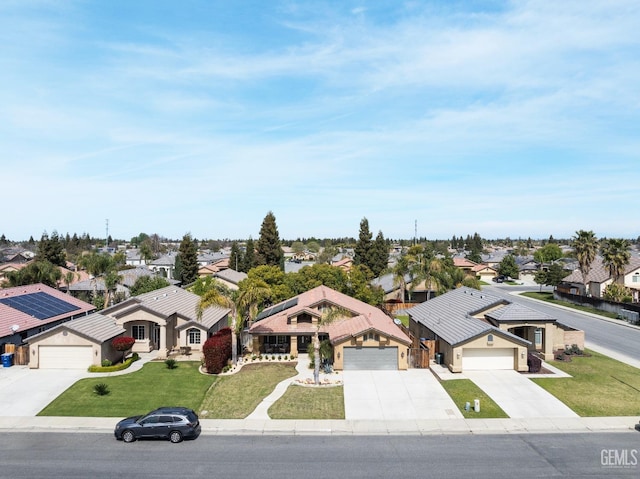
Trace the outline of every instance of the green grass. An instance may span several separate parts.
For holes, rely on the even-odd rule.
[[[570,308],[580,311],[595,314],[613,319],[618,319],[617,314],[599,310],[591,307],[574,304],[570,302],[556,299],[554,298],[553,293],[547,292],[525,292],[520,295]]]
[[[401,321],[401,322],[403,326],[408,328],[409,326],[409,316],[405,314],[401,315],[396,315],[395,318]]]
[[[297,374],[294,363],[262,363],[246,365],[236,374],[221,377],[208,392],[200,407],[200,418],[208,418],[241,419],[249,415],[265,397],[270,394],[278,383]]]
[[[573,378],[537,378],[532,380],[552,394],[581,416],[585,417],[604,416],[640,416],[640,370],[600,354],[591,351],[587,351],[591,356],[578,357],[573,356],[571,362],[551,361],[550,364],[570,374]]]
[[[344,391],[343,386],[325,387],[314,388],[301,386],[292,384],[281,398],[272,405],[268,412],[271,419],[345,419],[344,400]]]
[[[141,370],[119,376],[89,378],[78,381],[42,410],[38,415],[45,416],[123,417],[143,413],[161,406],[179,405],[191,408],[197,411],[211,385],[216,382],[216,377],[199,374],[200,362],[180,362],[179,367],[173,370],[168,369],[163,362],[151,362],[144,365]],[[94,391],[94,384],[103,383],[108,386],[110,393],[104,396],[97,395]]]
[[[459,408],[465,418],[508,418],[509,416],[481,389],[472,381],[467,379],[457,379],[455,380],[449,380],[441,381],[441,384]],[[476,413],[473,409],[475,399],[480,399],[480,412]],[[465,402],[469,402],[471,407],[470,411],[465,411]]]

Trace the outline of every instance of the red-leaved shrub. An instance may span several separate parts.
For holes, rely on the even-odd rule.
[[[113,348],[118,351],[123,352],[123,361],[124,363],[125,353],[130,349],[131,349],[135,342],[135,338],[128,336],[120,336],[113,339],[111,343]]]
[[[230,328],[223,328],[208,339],[203,346],[203,351],[205,362],[205,367],[208,373],[219,374],[223,369],[231,357],[231,352],[232,336]]]

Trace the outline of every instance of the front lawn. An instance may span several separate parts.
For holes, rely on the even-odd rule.
[[[615,313],[600,310],[587,306],[579,305],[566,301],[555,299],[553,293],[549,292],[524,292],[520,295],[527,297],[551,303],[581,311],[606,317],[613,319],[619,319]]]
[[[570,374],[573,378],[537,378],[532,380],[552,394],[581,416],[585,417],[602,416],[640,416],[640,370],[631,366],[592,351],[586,351],[592,356],[572,356],[572,362],[551,361],[550,364]]]
[[[294,363],[262,363],[245,365],[237,374],[220,377],[207,393],[205,398],[200,407],[199,412],[201,418],[218,419],[242,419],[249,415],[265,397],[270,394],[278,383],[297,374]]]
[[[343,386],[324,387],[306,387],[293,384],[288,387],[284,395],[270,407],[268,414],[273,419],[345,419],[344,398],[344,390]]]
[[[465,418],[508,418],[509,416],[481,389],[472,381],[468,379],[443,380],[440,383],[450,396],[458,407]],[[480,412],[476,413],[473,409],[475,399],[479,399],[480,403]],[[470,410],[466,412],[465,407],[466,402],[470,402]]]
[[[164,362],[151,362],[144,365],[141,370],[117,376],[89,378],[78,381],[41,411],[38,415],[45,416],[122,417],[145,413],[157,407],[178,405],[191,408],[197,411],[207,391],[217,379],[215,376],[207,376],[199,373],[200,362],[179,362],[176,369],[168,369]],[[101,397],[94,392],[94,384],[105,383],[111,392]]]

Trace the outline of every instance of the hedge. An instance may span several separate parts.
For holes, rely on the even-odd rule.
[[[222,329],[216,333],[205,342],[203,346],[203,352],[205,364],[205,367],[208,373],[215,374],[219,374],[224,368],[231,357],[232,347],[232,334],[231,329],[227,327]]]

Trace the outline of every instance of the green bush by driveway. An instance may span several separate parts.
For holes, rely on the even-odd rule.
[[[586,351],[592,356],[572,356],[572,362],[553,361],[549,363],[569,374],[572,378],[538,378],[532,380],[559,399],[578,414],[584,417],[613,416],[640,416],[640,370],[603,355],[590,351]]]

